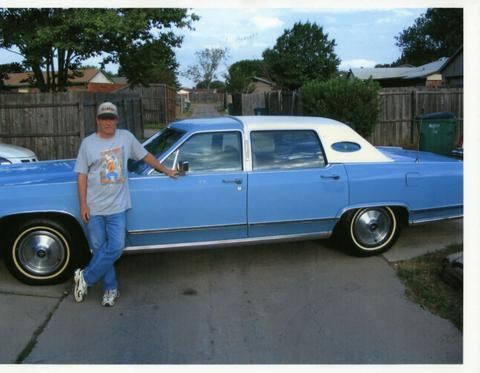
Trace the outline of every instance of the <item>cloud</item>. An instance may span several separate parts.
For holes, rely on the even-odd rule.
[[[365,68],[369,68],[374,67],[377,63],[376,61],[365,59],[350,59],[352,60],[348,60],[342,61],[339,67],[340,70],[347,70],[350,68],[361,68],[361,67]]]
[[[255,26],[261,29],[265,29],[274,28],[281,26],[285,23],[278,18],[274,17],[255,16],[251,18],[251,22],[255,24]]]
[[[387,24],[391,23],[393,24],[398,23],[403,21],[402,19],[408,18],[412,18],[413,19],[419,16],[418,15],[417,13],[407,9],[395,9],[391,11],[394,13],[390,15],[385,17],[380,18],[375,21],[376,24]]]

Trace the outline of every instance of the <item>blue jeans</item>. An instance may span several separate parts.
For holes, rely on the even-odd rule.
[[[114,267],[114,263],[121,255],[125,244],[126,222],[126,212],[122,212],[117,214],[107,215],[91,215],[88,224],[88,232],[93,251],[93,256],[90,262],[83,272],[85,282],[90,286],[103,278],[104,287],[104,291],[117,289],[117,281]]]

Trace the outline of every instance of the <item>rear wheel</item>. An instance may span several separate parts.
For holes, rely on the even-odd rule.
[[[72,229],[52,219],[33,219],[17,224],[7,239],[6,246],[3,251],[6,266],[16,278],[25,283],[35,285],[53,284],[65,281],[72,273],[74,267],[81,264],[85,259],[84,250],[78,245],[85,240],[78,238]]]
[[[399,236],[400,230],[400,224],[394,211],[389,207],[368,207],[349,212],[342,218],[342,233],[345,243],[353,254],[360,256],[369,256],[379,254],[385,252],[395,243]]]

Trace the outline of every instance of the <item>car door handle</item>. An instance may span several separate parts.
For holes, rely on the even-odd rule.
[[[321,175],[321,178],[324,179],[331,179],[336,180],[340,179],[340,176],[338,175]]]
[[[242,184],[243,180],[241,179],[234,179],[226,180],[228,179],[223,179],[222,182],[225,183],[233,183],[238,185]]]

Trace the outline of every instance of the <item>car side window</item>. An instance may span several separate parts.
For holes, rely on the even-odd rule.
[[[251,138],[253,161],[253,170],[283,170],[313,168],[325,167],[325,160],[321,146],[317,135],[314,131],[308,130],[276,130],[274,131],[255,131],[251,132]]]
[[[164,165],[169,168],[173,168],[183,161],[189,162],[189,173],[222,172],[241,171],[243,168],[242,155],[241,136],[240,132],[214,132],[210,133],[204,133],[193,135],[165,160]]]

